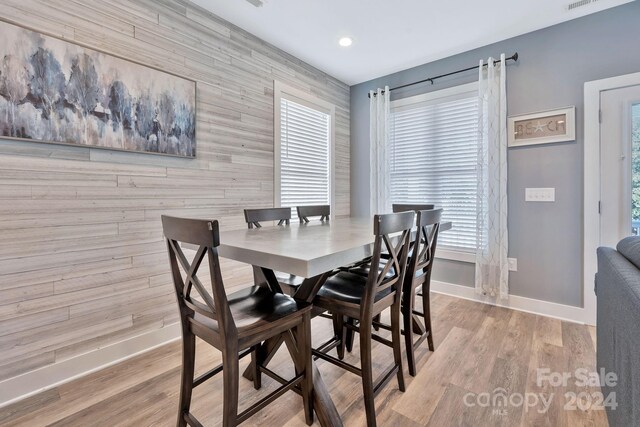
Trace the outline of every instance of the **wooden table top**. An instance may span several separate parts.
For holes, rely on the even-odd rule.
[[[332,220],[327,222],[313,221],[307,224],[292,224],[288,226],[267,226],[257,229],[244,229],[221,232],[219,251],[220,256],[246,263],[307,278],[323,273],[360,260],[371,255],[373,241],[373,218],[345,218]],[[451,228],[451,222],[441,222],[441,232]]]

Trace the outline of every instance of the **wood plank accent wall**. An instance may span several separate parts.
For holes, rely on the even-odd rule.
[[[244,227],[242,208],[273,206],[273,81],[277,80],[313,94],[336,105],[336,215],[350,215],[349,178],[349,87],[329,76],[185,0],[0,0],[0,19],[197,80],[197,160],[193,160],[14,141],[0,140],[0,234],[3,244],[0,248],[0,381],[177,322],[177,315],[160,222],[160,214],[220,219],[223,229]],[[222,265],[228,288],[247,283],[251,278],[248,267],[227,261]]]

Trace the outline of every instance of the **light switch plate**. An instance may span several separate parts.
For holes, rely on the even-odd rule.
[[[513,271],[516,272],[517,270],[517,259],[515,258],[508,258],[508,267],[509,271]]]
[[[555,202],[555,188],[525,188],[525,201],[536,202]]]

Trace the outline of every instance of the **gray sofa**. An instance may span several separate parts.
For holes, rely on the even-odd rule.
[[[628,237],[619,242],[616,250],[604,247],[598,248],[598,271],[596,275],[595,290],[597,297],[597,362],[598,370],[602,369],[616,374],[618,380],[616,385],[612,387],[604,386],[602,390],[606,398],[608,393],[615,392],[616,401],[618,405],[616,409],[607,408],[608,421],[612,427],[640,426],[640,237]]]

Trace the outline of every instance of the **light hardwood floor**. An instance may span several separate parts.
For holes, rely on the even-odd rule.
[[[377,417],[381,426],[554,426],[607,426],[606,415],[602,409],[564,410],[566,392],[598,392],[597,388],[577,388],[572,380],[565,386],[556,388],[536,383],[537,368],[548,368],[552,371],[573,372],[578,368],[595,369],[595,330],[590,327],[436,294],[432,299],[435,353],[428,353],[425,343],[418,352],[418,374],[414,379],[405,373],[408,385],[405,393],[398,392],[396,381],[391,381],[376,399]],[[177,341],[109,368],[45,392],[0,410],[0,424],[8,426],[175,426],[180,366],[180,346]],[[360,379],[323,361],[316,361],[346,426],[359,426],[365,423]],[[283,426],[305,426],[300,397],[288,392],[274,404],[251,418],[245,425]],[[499,413],[493,407],[469,406],[463,402],[476,402],[471,393],[494,393],[495,388],[503,388],[506,395],[532,393],[541,394],[547,399],[553,394],[548,411],[542,412],[543,404],[527,409],[511,406]],[[193,400],[193,413],[208,426],[220,425],[222,377],[216,377],[195,390]],[[241,408],[277,387],[270,378],[264,376],[262,389],[256,392],[249,381],[241,380],[240,397]],[[199,373],[221,360],[218,352],[199,341],[197,365]],[[314,345],[329,337],[331,328],[328,319],[313,319]],[[392,359],[390,349],[374,344],[374,360],[379,373]],[[281,351],[270,365],[283,375],[292,375],[292,369],[288,357]],[[357,362],[358,344],[347,358]]]

